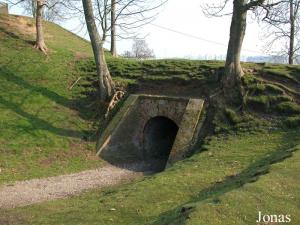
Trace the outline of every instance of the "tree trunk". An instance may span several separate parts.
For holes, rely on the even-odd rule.
[[[233,102],[241,102],[243,95],[243,91],[241,79],[243,75],[243,71],[240,62],[240,57],[242,45],[244,38],[246,29],[247,9],[245,9],[246,1],[244,0],[234,0],[233,8],[233,12],[230,30],[230,36],[227,53],[224,75],[222,81],[223,89],[225,97],[229,100]]]
[[[99,83],[100,93],[100,97],[102,101],[105,101],[114,94],[114,84],[111,78],[106,62],[104,52],[103,43],[99,34],[97,28],[95,21],[93,10],[93,6],[91,0],[82,0],[85,17],[87,27],[90,38],[94,56]]]
[[[37,5],[36,0],[31,0],[32,6],[32,14],[33,18],[36,18],[36,3]]]
[[[288,59],[290,65],[294,64],[294,51],[295,33],[295,23],[294,6],[294,0],[290,0],[289,2],[290,8],[290,38],[289,46]]]
[[[113,57],[117,57],[116,42],[116,26],[115,24],[116,20],[116,16],[115,12],[116,8],[116,2],[115,0],[111,0],[111,47],[110,51]]]
[[[42,0],[37,0],[36,18],[36,41],[35,48],[39,49],[40,50],[44,53],[47,54],[47,48],[45,44],[44,38],[43,25],[42,23],[43,19],[43,13],[44,1]]]

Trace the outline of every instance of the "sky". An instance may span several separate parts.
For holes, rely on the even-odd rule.
[[[210,58],[217,58],[226,55],[227,43],[228,45],[231,16],[218,17],[214,18],[207,18],[202,11],[201,5],[208,2],[220,2],[220,0],[187,0],[184,4],[182,0],[170,0],[161,8],[158,16],[151,24],[147,24],[140,32],[142,36],[146,36],[146,40],[150,48],[153,49],[157,58],[186,58],[193,59],[202,58],[206,56]],[[251,20],[249,16],[246,34],[244,41],[242,52],[242,57],[264,55],[263,50],[263,43],[261,39],[261,29],[255,21]],[[79,24],[76,18],[60,23],[61,26],[76,33],[84,38],[89,39],[85,28],[79,31]],[[132,40],[118,40],[117,45],[118,54],[122,54],[125,50],[130,50],[132,45]],[[22,14],[23,10],[17,6],[9,9],[11,14]],[[183,35],[169,30],[175,30],[189,35]],[[105,45],[109,48],[109,42]],[[229,11],[231,7],[229,4]]]

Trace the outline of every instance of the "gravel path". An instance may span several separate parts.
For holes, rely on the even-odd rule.
[[[13,185],[0,186],[0,209],[6,209],[25,206],[28,205],[49,200],[64,198],[78,194],[89,189],[98,188],[109,186],[119,183],[122,181],[128,180],[143,174],[115,167],[109,165],[99,169],[85,171],[77,173],[46,178],[29,180],[17,182]]]

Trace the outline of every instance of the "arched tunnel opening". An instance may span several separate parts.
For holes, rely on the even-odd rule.
[[[176,123],[172,120],[166,117],[161,116],[157,116],[152,118],[146,123],[143,134],[143,152],[144,160],[150,162],[156,173],[164,170],[166,166],[169,156],[177,134],[179,128]]]

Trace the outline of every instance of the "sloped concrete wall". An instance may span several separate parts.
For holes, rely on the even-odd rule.
[[[197,130],[197,128],[200,118],[202,110],[204,105],[204,101],[200,99],[190,99],[185,110],[185,112],[181,120],[176,138],[169,157],[168,164],[171,164],[186,157],[186,153],[192,148],[197,140],[199,130]]]
[[[120,160],[120,158],[124,159],[124,162],[130,158],[139,157],[135,153],[134,146],[132,146],[131,139],[132,139],[131,134],[135,128],[135,126],[130,126],[133,120],[137,119],[136,110],[138,105],[137,103],[138,99],[138,95],[132,95],[128,97],[123,106],[109,124],[105,131],[101,135],[97,143],[97,154],[104,158],[111,160]],[[122,157],[122,153],[124,156]]]
[[[151,118],[160,116],[168,118],[175,122],[179,128],[173,147],[171,151],[170,164],[184,157],[182,150],[185,151],[190,148],[195,132],[203,105],[203,100],[197,99],[179,98],[163,96],[139,95],[131,95],[126,101],[124,105],[105,131],[101,136],[97,145],[98,155],[109,161],[127,162],[140,160],[144,160],[143,147],[143,137],[145,125]]]

